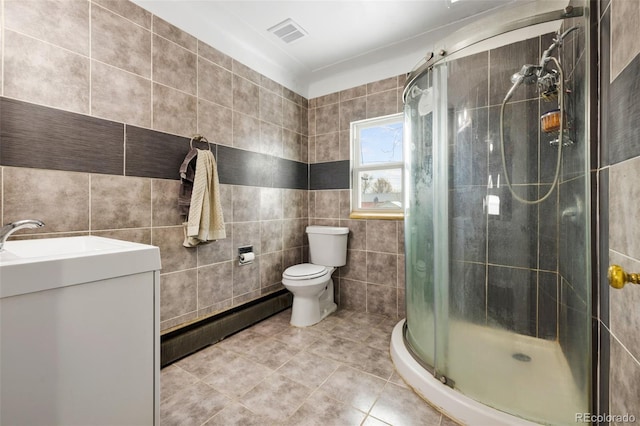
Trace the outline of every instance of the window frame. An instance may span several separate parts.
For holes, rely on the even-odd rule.
[[[386,124],[397,123],[401,124],[403,129],[403,137],[402,144],[404,146],[404,115],[402,112],[388,115],[371,118],[350,122],[350,186],[351,190],[350,203],[350,218],[355,219],[388,219],[395,220],[404,218],[404,206],[405,184],[404,180],[405,171],[404,150],[402,146],[400,150],[402,156],[402,160],[398,162],[381,163],[374,165],[370,165],[364,166],[360,164],[361,154],[360,131],[367,128],[382,126]],[[400,195],[402,202],[402,206],[397,209],[369,209],[360,207],[361,185],[359,177],[360,172],[384,170],[391,170],[400,169]]]

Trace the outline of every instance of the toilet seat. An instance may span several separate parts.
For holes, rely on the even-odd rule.
[[[286,269],[283,274],[283,278],[293,280],[309,280],[321,277],[327,274],[328,268],[324,266],[306,263],[292,266]]]

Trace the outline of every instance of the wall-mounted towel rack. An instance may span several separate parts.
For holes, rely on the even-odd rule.
[[[193,142],[195,141],[201,143],[206,143],[209,151],[211,151],[211,147],[207,139],[207,138],[202,135],[198,134],[194,134],[190,140],[190,148],[193,149]]]

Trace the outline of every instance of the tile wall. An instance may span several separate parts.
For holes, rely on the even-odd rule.
[[[402,112],[402,95],[405,79],[402,75],[309,100],[309,152],[310,174],[309,215],[311,224],[348,227],[350,231],[348,246],[347,265],[339,269],[337,275],[336,296],[341,306],[357,311],[381,314],[393,317],[404,317],[405,282],[404,277],[404,229],[402,220],[349,220],[350,207],[349,174],[350,136],[350,122]]]
[[[601,127],[601,145],[598,178],[602,186],[600,215],[604,218],[601,230],[603,240],[600,246],[602,260],[601,269],[602,284],[600,289],[602,306],[599,320],[602,341],[609,343],[610,353],[604,353],[609,364],[609,413],[618,415],[631,414],[640,422],[640,402],[638,398],[640,378],[640,287],[628,284],[621,290],[609,289],[606,279],[606,268],[611,264],[619,264],[629,272],[640,272],[640,239],[639,214],[636,206],[640,185],[640,127],[638,123],[640,112],[638,77],[640,70],[640,29],[637,24],[640,19],[640,3],[621,0],[600,0],[600,26],[601,39],[600,51]]]
[[[126,0],[2,1],[0,34],[3,71],[0,75],[0,185],[0,223],[31,217],[43,219],[47,226],[39,231],[23,231],[23,238],[93,234],[158,245],[161,251],[161,329],[166,331],[281,288],[280,279],[283,269],[306,258],[304,227],[308,222],[332,224],[348,221],[348,121],[401,111],[401,76],[309,101]],[[337,298],[350,308],[403,316],[404,292],[401,222],[351,221],[350,263],[336,275]],[[218,162],[228,239],[193,249],[182,248],[182,220],[177,211],[177,170],[195,132],[207,136]],[[254,265],[239,267],[234,262],[237,246],[252,244],[258,257]],[[378,257],[391,267],[382,271],[373,270]],[[314,129],[310,142],[309,125]]]
[[[122,0],[97,0],[35,1],[3,0],[0,34],[2,49],[0,169],[0,222],[5,223],[24,218],[40,218],[47,224],[36,236],[54,237],[84,234],[100,235],[158,245],[161,252],[161,326],[163,331],[280,289],[281,270],[303,260],[303,230],[307,220],[308,101],[130,2]],[[183,232],[177,208],[178,168],[189,147],[189,137],[196,132],[206,135],[218,160],[227,239],[193,249],[182,248]],[[254,265],[238,267],[234,260],[237,246],[252,244],[258,257]]]

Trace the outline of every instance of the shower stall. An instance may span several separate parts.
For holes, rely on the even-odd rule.
[[[535,1],[499,13],[444,40],[408,78],[405,90],[405,182],[406,318],[395,327],[391,345],[392,358],[401,376],[421,395],[455,419],[468,424],[511,424],[532,422],[544,424],[573,424],[579,413],[591,413],[592,381],[590,226],[589,123],[589,31],[587,3],[567,5],[563,2]]]

